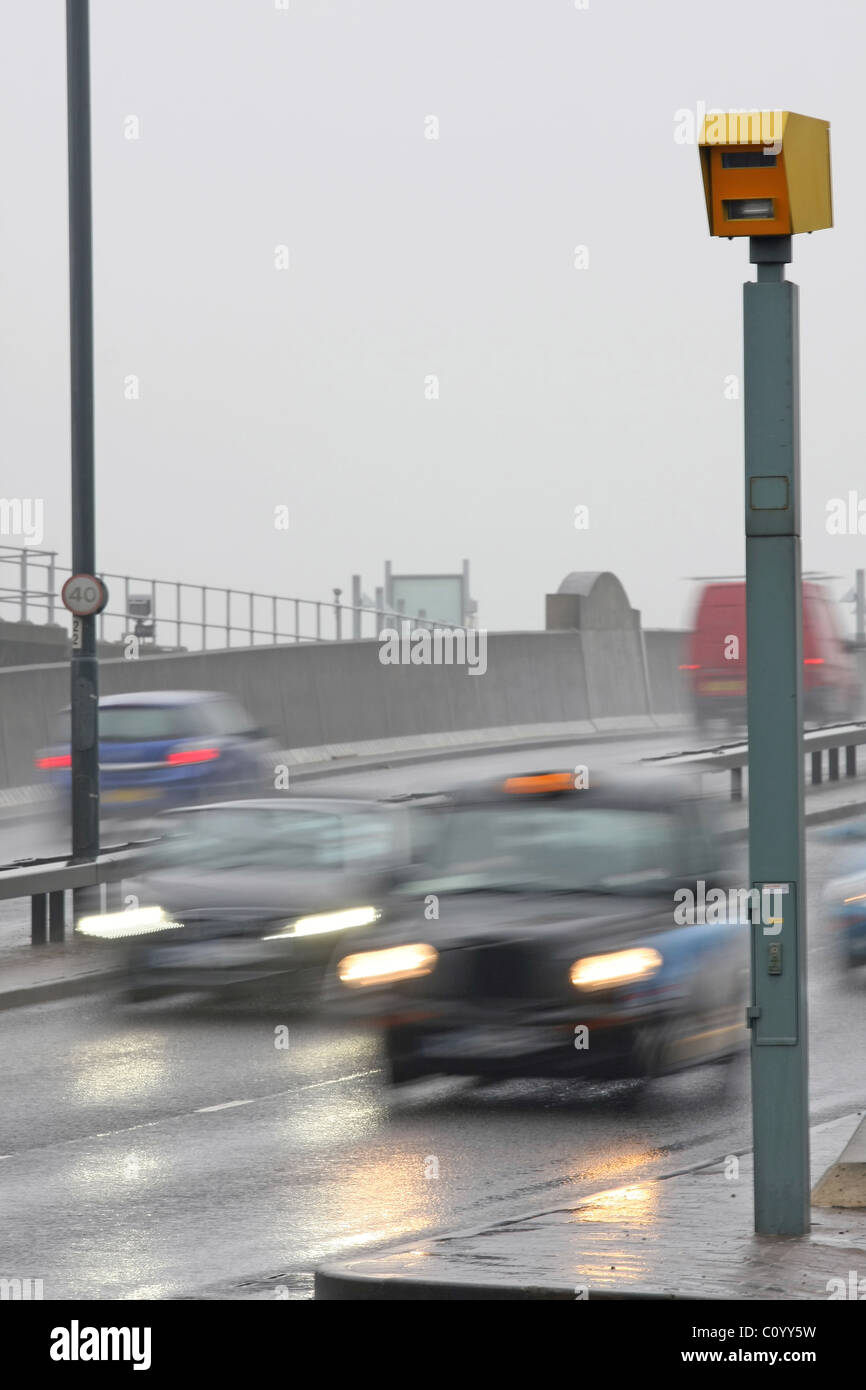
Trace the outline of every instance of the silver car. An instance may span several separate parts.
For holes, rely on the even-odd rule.
[[[161,819],[164,835],[145,857],[138,878],[126,886],[124,910],[81,919],[76,930],[83,936],[113,943],[124,949],[127,972],[126,997],[136,1001],[187,990],[223,991],[277,977],[292,995],[314,997],[336,950],[343,951],[355,932],[377,922],[385,896],[410,856],[407,809],[374,801],[286,796],[192,807],[168,813]]]

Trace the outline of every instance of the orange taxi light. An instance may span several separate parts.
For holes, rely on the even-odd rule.
[[[503,785],[503,790],[509,793],[524,794],[535,794],[556,791],[574,790],[574,775],[570,773],[550,773],[529,776],[508,778]]]

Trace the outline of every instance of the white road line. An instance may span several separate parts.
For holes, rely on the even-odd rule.
[[[298,1088],[300,1091],[304,1091],[337,1084],[348,1081],[374,1075],[380,1074],[382,1068],[376,1068],[321,1082],[307,1084]]]
[[[1,1155],[0,1162],[75,1144],[88,1143],[98,1139],[111,1138],[149,1128],[153,1128],[173,1121],[187,1119],[196,1114],[209,1113],[245,1105],[293,1096],[301,1092],[324,1086],[330,1086],[381,1073],[381,1067],[350,1074],[322,1082],[313,1083],[243,1100],[236,1100],[194,1110],[169,1114],[156,1119],[113,1130],[61,1140]]]
[[[252,1104],[256,1098],[235,1100],[211,1106],[198,1108],[193,1113],[197,1114],[210,1113],[236,1107]]]

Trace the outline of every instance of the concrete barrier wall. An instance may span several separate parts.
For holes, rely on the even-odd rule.
[[[687,658],[685,654],[689,634],[678,630],[645,630],[644,637],[649,682],[652,694],[653,712],[689,714],[689,703],[687,674],[680,671],[679,667]]]
[[[588,688],[588,705],[593,717],[620,717],[630,715],[646,715],[651,714],[649,693],[644,672],[639,633],[636,629],[625,631],[609,629],[586,630],[580,634],[585,654],[585,666]]]
[[[217,689],[235,695],[284,748],[300,748],[405,736],[648,714],[649,708],[638,633],[609,631],[542,631],[487,634],[487,672],[473,675],[465,665],[382,665],[379,642],[365,641],[230,650],[127,660],[105,660],[100,665],[101,693],[161,689]],[[54,716],[69,702],[69,671],[66,662],[0,670],[0,785],[10,787],[34,781],[33,752],[51,741]],[[655,714],[673,712],[674,681],[666,679],[664,644],[653,641],[648,651]]]

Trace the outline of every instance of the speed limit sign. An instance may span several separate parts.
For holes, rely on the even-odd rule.
[[[61,591],[61,601],[70,612],[77,617],[91,616],[102,611],[108,602],[108,592],[104,583],[92,574],[73,574],[63,585]]]

